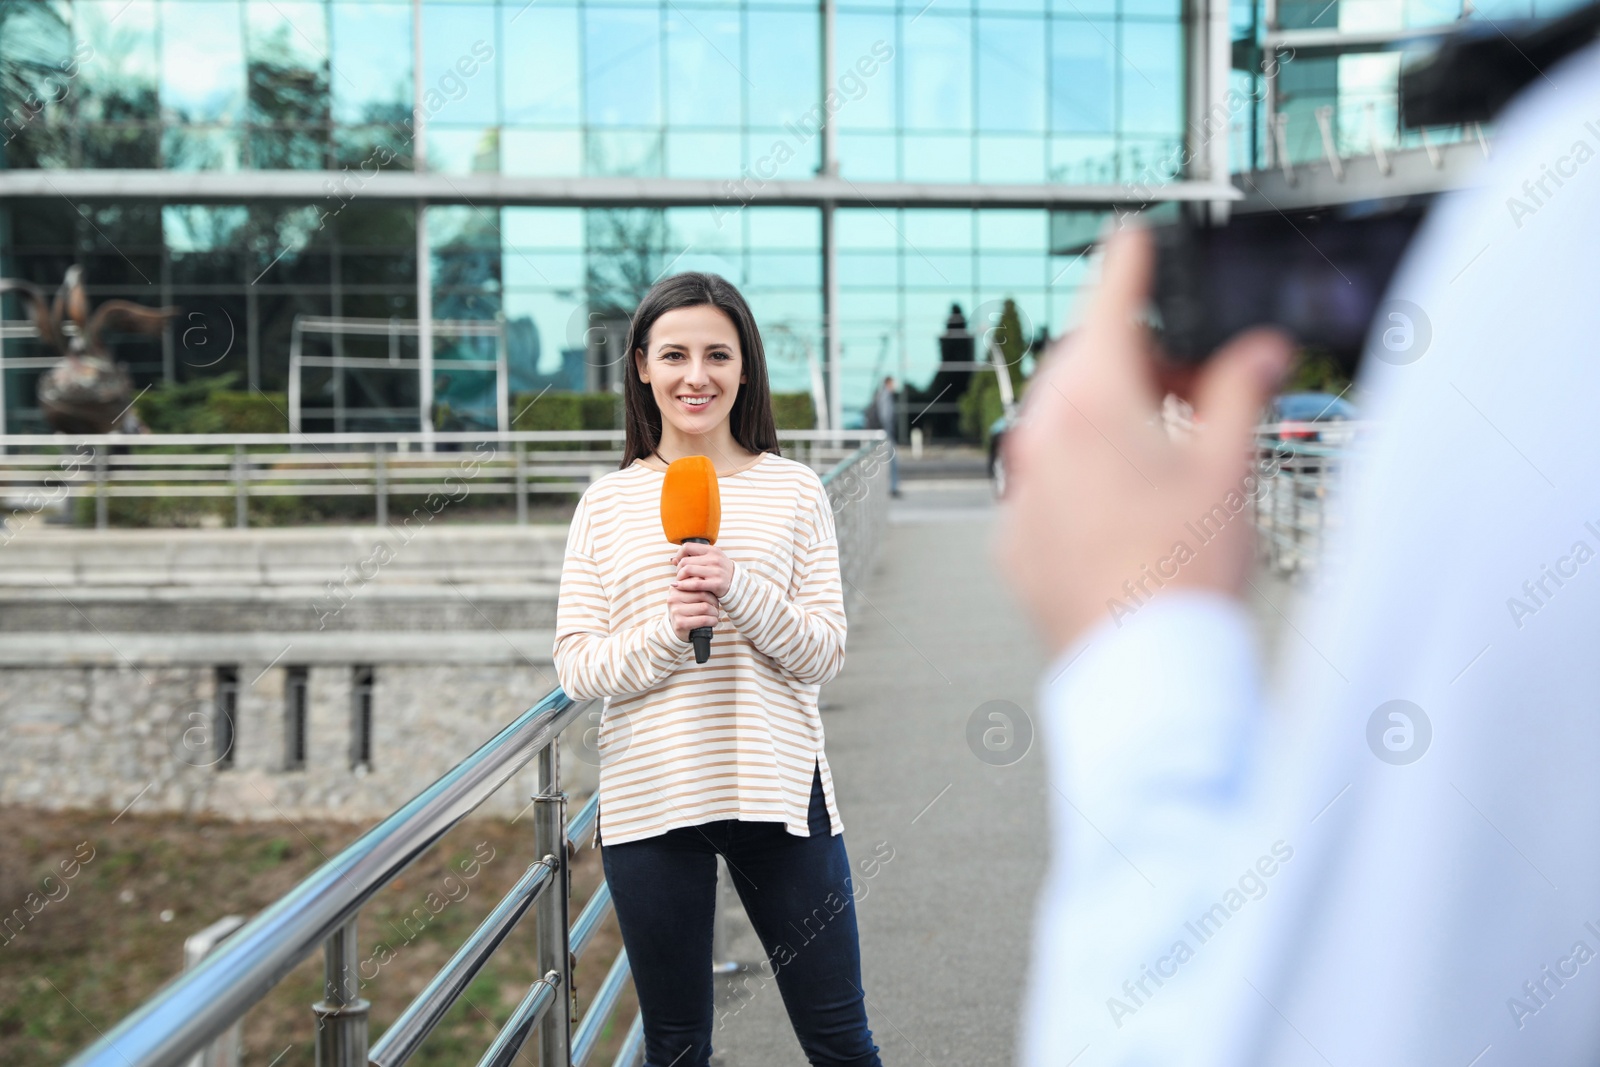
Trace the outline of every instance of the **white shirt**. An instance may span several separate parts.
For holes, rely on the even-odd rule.
[[[1377,338],[1362,368],[1363,412],[1375,425],[1352,464],[1322,585],[1286,612],[1284,684],[1263,700],[1251,616],[1241,603],[1216,595],[1164,592],[1120,626],[1108,620],[1057,659],[1040,682],[1038,706],[1051,780],[1053,863],[1040,899],[1019,1058],[1024,1067],[1126,1065],[1556,1065],[1600,1063],[1600,284],[1600,51],[1592,49],[1543,75],[1507,115],[1477,187],[1438,204],[1390,291],[1422,308],[1433,335],[1422,357],[1404,366],[1383,362]],[[1432,733],[1424,745],[1421,717],[1390,718],[1396,699],[1421,707]]]

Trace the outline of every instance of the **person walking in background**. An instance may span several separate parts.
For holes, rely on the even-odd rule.
[[[625,450],[621,465],[585,490],[571,523],[559,592],[553,657],[561,687],[575,700],[609,697],[600,720],[598,841],[643,1019],[646,1067],[707,1067],[711,1055],[714,1008],[712,944],[719,853],[764,948],[797,1037],[811,1065],[881,1067],[865,1008],[852,880],[817,707],[818,688],[843,669],[847,628],[837,539],[828,492],[811,466],[780,456],[761,337],[744,297],[720,276],[687,271],[658,282],[637,306],[628,343]],[[665,472],[673,460],[706,455],[716,470],[722,518],[715,544],[666,542],[660,508]],[[702,665],[693,660],[692,630],[713,628],[712,657]]]
[[[890,496],[898,498],[900,495],[896,440],[897,426],[897,398],[898,384],[893,376],[886,376],[873,399],[872,412],[876,422],[876,428],[887,430],[890,461]]]

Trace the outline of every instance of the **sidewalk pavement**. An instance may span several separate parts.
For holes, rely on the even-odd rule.
[[[987,481],[907,481],[892,504],[887,543],[878,569],[863,590],[863,607],[852,620],[845,669],[822,690],[826,744],[854,872],[869,1020],[885,1064],[1004,1065],[1011,1061],[1019,1000],[1025,976],[1034,895],[1045,870],[1046,785],[1038,743],[1008,767],[985,763],[968,743],[969,720],[986,701],[1009,701],[1012,715],[1034,716],[1033,691],[1046,659],[989,562],[996,511]],[[714,1032],[715,1062],[728,1067],[803,1067],[806,1063],[768,970],[717,979],[720,1024]],[[762,959],[760,945],[731,892],[730,956],[752,964]],[[893,854],[865,877],[861,863]]]

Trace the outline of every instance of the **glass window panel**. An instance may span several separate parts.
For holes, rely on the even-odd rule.
[[[456,124],[491,124],[498,121],[498,55],[493,4],[423,4],[424,57],[423,62],[423,104],[430,120],[441,120]]]
[[[584,305],[581,294],[546,291],[511,292],[504,297],[508,324],[508,346],[523,353],[520,359],[511,360],[511,387],[513,392],[536,392],[548,384],[559,390],[581,390],[585,388],[584,365],[585,350],[582,341]]]
[[[248,116],[250,121],[308,123],[328,120],[329,110],[328,40],[325,4],[303,0],[251,0],[247,7],[247,70]]]
[[[582,132],[576,129],[551,131],[502,128],[500,136],[501,140],[502,173],[515,176],[558,177],[576,177],[583,173]]]
[[[885,282],[898,279],[898,253],[841,252],[838,259],[841,286],[851,287],[881,285]]]
[[[584,277],[584,256],[581,250],[562,252],[544,250],[508,248],[504,255],[505,283],[508,287],[530,288],[534,287],[581,288]]]
[[[997,12],[1018,12],[1041,13],[1045,10],[1045,0],[975,0],[975,6],[977,13],[982,14]]]
[[[242,148],[238,131],[234,129],[217,129],[180,126],[171,126],[163,132],[162,151],[166,169],[183,171],[204,170],[237,171],[241,164]]]
[[[414,286],[416,278],[416,261],[414,253],[389,253],[343,252],[340,256],[341,281],[345,288],[346,303],[344,313],[348,315],[359,315],[365,313],[353,310],[349,302],[351,286],[383,285]]]
[[[662,149],[660,132],[650,130],[604,130],[588,129],[586,133],[586,173],[594,175],[642,176],[659,176],[662,168]]]
[[[408,125],[400,127],[385,126],[335,127],[332,133],[332,147],[335,169],[347,167],[354,171],[363,171],[370,174],[375,170],[411,171],[413,146]]]
[[[412,13],[409,5],[380,5],[354,0],[339,0],[331,5],[332,72],[331,85],[335,121],[348,124],[405,123],[408,130],[413,106],[412,71]]]
[[[1111,38],[1117,27],[1110,21],[1056,19],[1052,21],[1051,44],[1051,129],[1060,132],[1113,133],[1114,50]]]
[[[801,180],[813,178],[820,164],[821,135],[810,135],[807,128],[796,125],[789,128],[750,131],[746,137],[746,157],[751,174],[766,180],[784,179]]]
[[[1139,138],[1124,138],[1119,145],[1119,178],[1123,181],[1153,186],[1167,180],[1166,176],[1176,169],[1183,157],[1177,142],[1161,139]]]
[[[1044,254],[1003,253],[982,251],[978,258],[978,282],[986,290],[1001,290],[1008,291],[1021,287],[1036,287],[1048,280],[1044,275]]]
[[[1121,0],[1121,13],[1125,16],[1171,20],[1175,22],[1181,17],[1181,0]],[[1334,22],[1330,17],[1329,22]]]
[[[241,13],[238,0],[162,0],[162,31],[161,100],[169,121],[189,123],[238,121],[243,110],[245,77]]]
[[[746,217],[749,245],[752,250],[761,248],[821,251],[821,218],[819,209],[802,207],[762,207],[750,209]]]
[[[655,126],[661,123],[660,78],[661,17],[656,9],[637,10],[592,8],[584,11],[584,64],[585,107],[587,123],[600,126]]]
[[[187,350],[180,345],[177,349],[176,371],[179,382],[216,377],[230,373],[238,374],[239,388],[245,383],[249,361],[247,333],[249,320],[247,298],[243,293],[231,294],[175,291],[171,295],[171,302],[189,311],[198,312],[200,317],[189,321],[210,327],[214,324],[216,333],[226,330],[230,323],[237,329],[236,343],[229,348],[207,346]]]
[[[841,208],[835,212],[834,223],[836,240],[840,249],[900,250],[902,242],[899,232],[901,212],[897,209]]]
[[[756,286],[781,287],[821,286],[821,258],[816,254],[764,251],[754,245],[749,255],[748,284]]]
[[[973,210],[958,209],[927,209],[905,210],[900,224],[904,243],[908,248],[954,250],[968,250],[973,245]]]
[[[841,108],[835,119],[841,130],[893,130],[896,125],[896,105],[900,65],[905,61],[896,44],[896,24],[893,16],[884,14],[841,14],[836,17],[836,46],[835,63],[838,71],[855,70],[867,85],[865,95]]]
[[[498,168],[498,130],[494,128],[462,128],[430,125],[425,128],[428,169],[451,174],[464,174],[482,172],[496,172]]]
[[[972,304],[970,293],[952,289],[938,290],[907,289],[901,298],[905,308],[903,324],[908,378],[913,385],[923,389],[931,381],[935,369],[940,360],[938,337],[942,334],[953,303],[959,303],[964,311],[970,310]]]
[[[1080,20],[1097,15],[1115,15],[1117,0],[1049,0],[1052,13],[1061,17]]]
[[[977,181],[984,182],[1036,183],[1047,181],[1046,154],[1046,140],[1041,136],[979,136],[977,140]]]
[[[158,126],[90,125],[82,128],[82,152],[83,166],[87,168],[155,168],[160,166],[160,132]]]
[[[1050,177],[1051,181],[1078,184],[1110,183],[1116,181],[1116,140],[1109,137],[1075,137],[1071,138],[1052,138],[1050,149]]]
[[[1045,61],[1046,37],[1043,19],[989,18],[979,17],[978,22],[977,59],[978,127],[986,131],[1042,132],[1045,127]]]
[[[932,10],[917,18],[911,13],[902,15],[902,38],[904,45],[896,59],[902,83],[906,88],[904,107],[905,128],[912,130],[960,131],[970,129],[972,116],[972,48],[970,16],[948,15]]]
[[[498,252],[502,244],[500,221],[493,209],[469,205],[437,205],[428,209],[426,218],[428,229],[429,244],[433,249],[457,251],[470,250]]]
[[[669,246],[692,247],[699,252],[714,251],[723,254],[737,256],[743,249],[744,215],[697,206],[666,209]]]
[[[523,248],[537,248],[569,250],[581,253],[585,246],[584,214],[581,208],[510,207],[503,209],[501,224],[507,246]]]
[[[971,255],[944,253],[929,249],[913,246],[908,248],[904,259],[905,281],[906,287],[970,288],[974,281]]]
[[[84,268],[85,277],[97,293],[106,287],[117,286],[135,286],[141,290],[136,299],[159,302],[159,293],[152,291],[146,295],[142,288],[157,285],[161,276],[161,257],[159,253],[141,253],[135,250],[126,248],[103,253],[79,253],[78,260]],[[59,282],[59,277],[52,281]]]
[[[325,127],[294,129],[272,129],[254,128],[249,131],[250,166],[257,169],[290,169],[319,170],[327,168],[328,146],[328,132]]]
[[[882,181],[895,180],[898,176],[896,138],[890,134],[854,134],[841,132],[837,135],[841,174],[850,179]]]
[[[743,69],[739,13],[729,11],[687,10],[673,4],[665,16],[666,79],[667,122],[692,126],[736,126],[740,123],[742,91],[751,76]],[[669,143],[669,174],[673,173]]]
[[[749,77],[747,124],[773,127],[798,120],[822,101],[820,70],[820,20],[816,12],[751,11],[746,14],[746,72]],[[853,102],[843,110],[849,110],[857,105]],[[806,125],[815,126],[815,119]]]
[[[973,139],[966,135],[906,134],[903,140],[904,178],[909,181],[933,181],[970,182],[972,178]]]
[[[976,212],[977,233],[976,246],[984,250],[1024,251],[1042,253],[1047,249],[1049,229],[1049,212],[1041,209],[992,209]]]
[[[735,178],[739,176],[742,156],[742,137],[738,132],[716,133],[671,131],[666,134],[666,176],[681,178]]]
[[[92,60],[81,65],[78,113],[81,121],[120,121],[157,118],[160,65],[157,55],[157,9],[153,0],[134,0],[115,9],[102,4],[77,5],[76,35],[93,50]],[[87,165],[114,166],[119,164],[97,163]],[[148,167],[153,163],[128,164]]]
[[[502,45],[514,61],[503,64],[505,122],[576,124],[581,120],[579,96],[580,58],[577,9],[572,7],[550,7],[540,3],[518,10],[502,8]]]
[[[1175,132],[1180,128],[1182,49],[1180,27],[1174,23],[1148,23],[1125,21],[1121,24],[1123,61],[1120,73],[1121,99],[1120,132],[1152,134]]]
[[[324,290],[306,292],[262,293],[257,296],[257,318],[260,346],[260,388],[267,391],[285,391],[287,387],[288,359],[293,321],[298,316],[328,316],[332,314],[331,294]]]
[[[779,289],[753,288],[745,294],[764,338],[777,327],[784,326],[804,336],[815,330],[821,320],[821,294],[816,288],[796,289]],[[792,390],[796,385],[790,384],[785,387]],[[814,347],[813,351],[820,354],[820,350]]]

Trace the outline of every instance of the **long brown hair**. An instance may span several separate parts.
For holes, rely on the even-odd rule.
[[[664,313],[682,308],[709,305],[723,312],[733,324],[739,340],[742,368],[747,380],[740,386],[730,417],[730,430],[735,440],[749,452],[770,452],[781,456],[775,427],[766,360],[760,333],[746,301],[735,286],[719,275],[700,272],[682,272],[659,281],[649,290],[633,315],[626,346],[628,371],[625,377],[625,450],[619,469],[626,469],[637,459],[650,456],[659,445],[662,429],[662,416],[649,383],[639,380],[635,360],[639,352],[647,352],[651,328]]]

